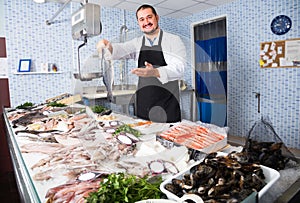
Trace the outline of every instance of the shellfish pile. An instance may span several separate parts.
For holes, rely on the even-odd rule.
[[[185,194],[195,194],[200,196],[204,202],[240,202],[246,198],[255,191],[261,190],[266,184],[262,168],[258,164],[240,163],[234,158],[233,154],[229,154],[226,156],[217,156],[217,153],[211,153],[206,156],[203,161],[197,164],[190,169],[189,173],[184,174],[181,178],[173,178],[171,182],[165,185],[165,189],[179,197],[181,197]]]
[[[296,159],[295,155],[289,150],[280,137],[276,132],[269,118],[267,117],[262,117],[260,120],[256,121],[249,131],[247,136],[245,145],[242,152],[238,155],[243,161],[260,164],[277,170],[283,170],[286,166],[290,160],[299,163],[299,160]]]
[[[243,147],[243,151],[235,154],[239,161],[243,161],[244,162],[260,164],[274,169],[276,170],[280,170],[284,169],[289,159],[292,159],[292,156],[288,157],[283,154],[284,147],[285,147],[283,143],[281,142],[275,143],[277,142],[260,142],[253,140],[249,139],[246,145],[246,146]],[[288,151],[284,153],[287,155]]]

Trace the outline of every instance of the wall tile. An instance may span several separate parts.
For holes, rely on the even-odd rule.
[[[300,68],[285,68],[261,69],[258,64],[259,58],[259,50],[260,42],[280,40],[295,38],[299,37],[300,12],[299,1],[295,0],[281,1],[283,0],[260,0],[244,1],[240,0],[191,16],[184,19],[186,25],[183,30],[188,29],[187,26],[192,22],[196,22],[222,15],[226,15],[227,19],[228,58],[228,125],[230,129],[229,133],[233,135],[242,136],[246,136],[252,125],[263,116],[269,117],[277,133],[288,147],[300,148],[299,138],[300,134],[299,110],[300,108],[299,96],[300,80]],[[280,36],[274,35],[270,29],[270,23],[274,17],[281,14],[287,15],[292,19],[293,23],[292,29],[286,35]],[[257,100],[253,92],[257,92],[261,93],[261,113],[257,113]],[[292,137],[296,139],[289,139]]]

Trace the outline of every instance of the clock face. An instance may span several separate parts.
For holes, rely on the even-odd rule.
[[[282,35],[286,33],[291,29],[292,23],[291,19],[287,16],[283,15],[279,15],[272,20],[271,25],[271,29],[273,33],[278,35]]]

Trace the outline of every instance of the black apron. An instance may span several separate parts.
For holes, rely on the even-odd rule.
[[[179,86],[177,80],[173,81],[163,84],[155,77],[139,77],[138,85],[138,89],[136,93],[136,111],[137,117],[155,122],[165,123],[176,122],[181,121],[181,114],[179,102]],[[139,54],[138,63],[138,68],[145,68],[145,61],[152,64],[154,68],[161,66],[166,66],[166,64],[162,50],[161,43],[163,32],[161,31],[158,44],[151,47],[145,46],[145,36],[143,37],[141,49]]]

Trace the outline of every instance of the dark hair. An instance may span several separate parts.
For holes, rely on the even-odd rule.
[[[153,14],[154,14],[156,17],[157,13],[153,6],[146,4],[141,5],[137,10],[136,13],[136,18],[138,18],[137,13],[139,12],[137,11],[143,10],[149,8],[151,9]]]

